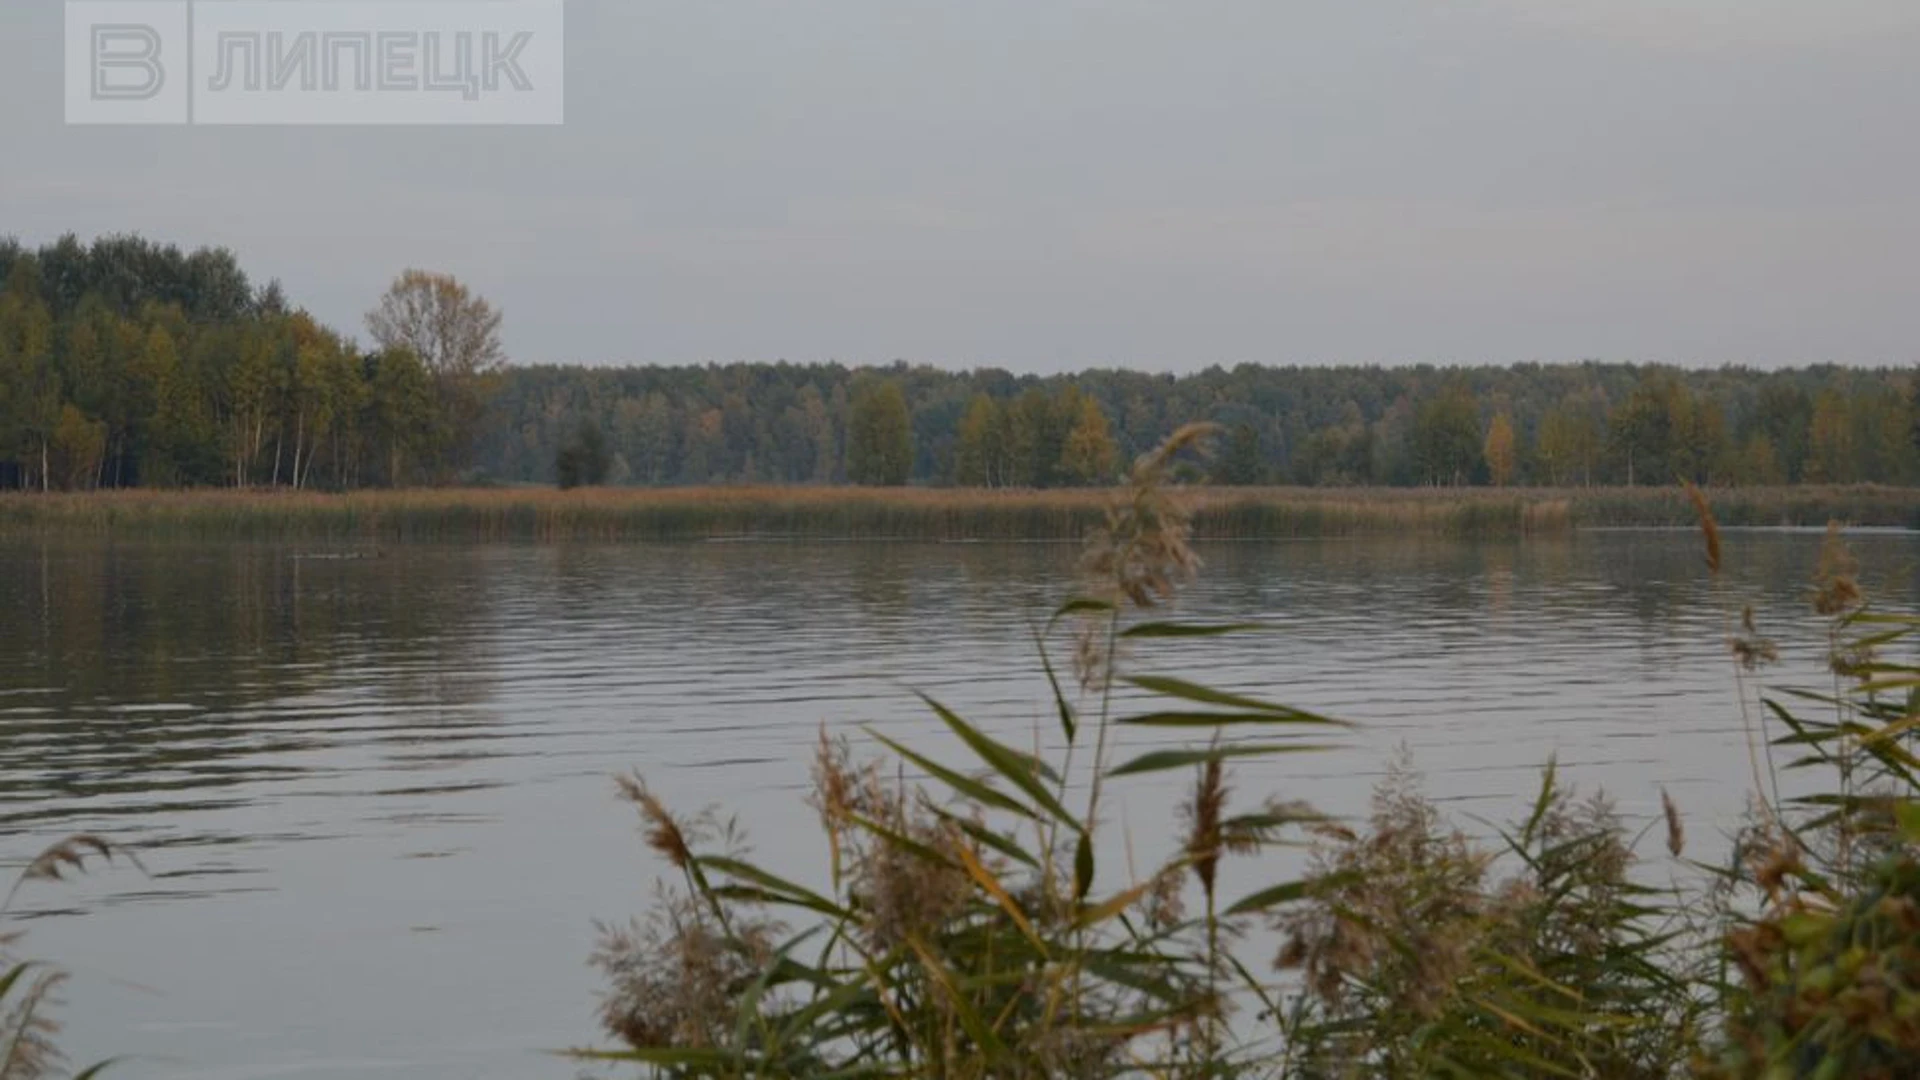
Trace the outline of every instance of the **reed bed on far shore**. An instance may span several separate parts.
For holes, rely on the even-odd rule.
[[[1112,493],[1102,489],[1027,491],[962,489],[741,486],[661,489],[607,488],[563,492],[544,488],[463,488],[361,491],[343,494],[213,490],[0,495],[0,533],[152,538],[396,542],[423,541],[674,541],[741,537],[937,541],[1078,540],[1100,524]],[[1507,489],[1465,488],[1392,489],[1238,488],[1192,487],[1182,492],[1193,503],[1195,536],[1205,539],[1249,539],[1386,534],[1493,538],[1564,534],[1583,527],[1689,527],[1695,510],[1675,488]],[[1871,527],[1920,528],[1920,489],[1869,486],[1718,489],[1707,493],[1715,515],[1728,526],[1820,526],[1830,520]]]

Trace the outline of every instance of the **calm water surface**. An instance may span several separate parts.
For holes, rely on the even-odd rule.
[[[76,829],[104,833],[139,849],[150,875],[117,868],[73,884],[29,885],[14,902],[35,950],[74,970],[68,1014],[74,1056],[140,1055],[115,1074],[133,1077],[573,1077],[579,1070],[541,1052],[594,1042],[593,919],[621,920],[642,909],[655,871],[608,777],[637,767],[672,804],[689,809],[722,800],[743,819],[767,863],[806,877],[820,844],[801,802],[817,728],[871,725],[926,748],[947,746],[908,688],[925,689],[991,729],[1023,741],[1054,738],[1027,627],[1070,589],[1074,549],[1059,545],[711,544],[639,547],[398,547],[375,552],[238,545],[113,545],[67,542],[0,545],[0,863],[12,874],[43,845]],[[1392,749],[1407,745],[1435,794],[1488,819],[1516,813],[1550,755],[1580,784],[1607,786],[1630,818],[1651,815],[1665,784],[1705,836],[1740,811],[1749,773],[1734,680],[1722,646],[1729,612],[1750,601],[1789,655],[1776,681],[1818,682],[1818,627],[1802,616],[1818,533],[1751,533],[1729,537],[1727,578],[1711,585],[1692,534],[1618,531],[1524,544],[1350,541],[1214,546],[1184,613],[1270,620],[1276,630],[1139,657],[1136,667],[1187,674],[1361,722],[1345,750],[1241,769],[1237,789],[1307,798],[1332,811],[1357,814]],[[1890,603],[1912,600],[1920,537],[1855,536],[1870,588]],[[1171,787],[1128,787],[1118,812],[1141,849],[1173,832]]]

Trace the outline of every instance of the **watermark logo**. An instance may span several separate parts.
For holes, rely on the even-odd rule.
[[[562,0],[418,0],[376,3],[359,0],[68,0],[66,7],[66,120],[76,124],[560,124],[564,118],[564,16]]]
[[[156,97],[165,84],[165,72],[160,62],[162,38],[153,27],[134,24],[120,25],[109,24],[92,26],[93,85],[91,95],[93,101],[112,100],[145,101]]]
[[[64,45],[66,119],[71,123],[176,124],[188,122],[191,95],[185,74],[189,66],[190,34],[189,9],[187,3],[156,3],[115,0],[108,2],[73,2],[66,6]]]

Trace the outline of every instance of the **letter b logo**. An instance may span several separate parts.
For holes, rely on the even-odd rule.
[[[65,117],[69,124],[183,124],[189,122],[190,36],[186,0],[68,0],[65,6]]]
[[[162,39],[154,27],[142,25],[95,25],[92,29],[92,99],[96,101],[111,100],[145,101],[157,96],[166,84],[166,74],[162,62]]]

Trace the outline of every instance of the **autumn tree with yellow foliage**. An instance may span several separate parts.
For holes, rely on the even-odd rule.
[[[1492,483],[1500,487],[1508,486],[1513,480],[1516,467],[1516,438],[1512,423],[1507,414],[1503,412],[1496,415],[1492,421],[1486,439],[1483,451]]]

